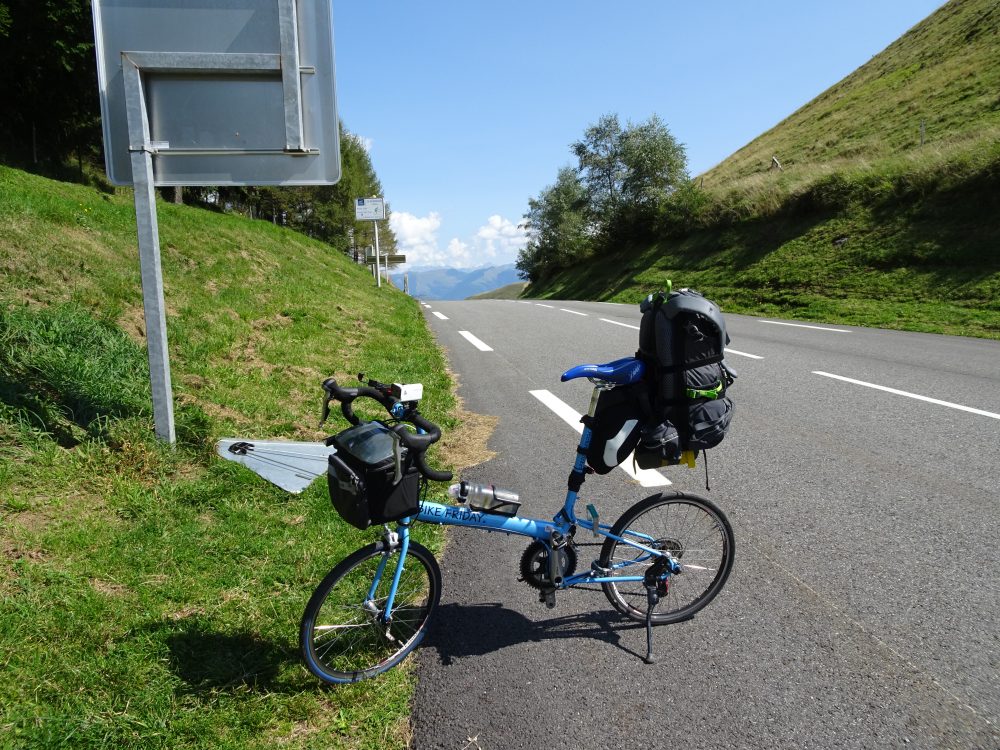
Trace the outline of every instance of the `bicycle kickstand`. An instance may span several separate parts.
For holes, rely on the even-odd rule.
[[[652,618],[654,608],[667,593],[668,582],[666,577],[668,572],[672,573],[679,572],[679,565],[671,558],[667,556],[661,556],[646,571],[643,582],[647,595],[646,630],[647,640],[647,653],[644,659],[645,664],[654,664],[652,633]]]
[[[647,596],[646,630],[647,644],[647,653],[643,660],[647,664],[655,664],[655,659],[653,655],[652,622],[652,618],[653,610],[658,603],[660,599],[656,583],[646,583],[645,585]]]

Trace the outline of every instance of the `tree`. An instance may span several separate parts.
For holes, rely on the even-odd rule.
[[[575,142],[571,148],[579,163],[579,173],[586,188],[590,212],[599,223],[607,223],[618,212],[625,175],[625,166],[622,159],[623,132],[617,114],[602,116],[599,121],[586,129],[583,140]]]
[[[543,189],[538,198],[529,200],[529,210],[524,217],[529,239],[525,247],[519,254],[516,264],[520,277],[530,281],[536,281],[555,269],[566,267],[590,253],[591,239],[586,212],[587,193],[576,171],[570,167],[564,167],[559,171],[556,183]]]
[[[621,151],[625,174],[622,185],[623,198],[628,205],[650,215],[659,209],[674,190],[688,179],[686,154],[683,145],[676,140],[659,117],[654,114],[644,123],[629,126],[623,134]]]
[[[0,5],[0,71],[0,101],[4,102],[5,114],[0,120],[0,156],[16,163],[57,167],[73,155],[78,161],[97,153],[100,143],[100,119],[92,20],[89,0],[8,0]]]
[[[624,233],[650,229],[669,195],[687,179],[686,152],[658,116],[652,115],[646,122],[636,125],[630,122],[623,128],[616,114],[602,116],[596,124],[587,128],[582,139],[571,146],[579,164],[579,173],[587,192],[589,215],[605,242]]]

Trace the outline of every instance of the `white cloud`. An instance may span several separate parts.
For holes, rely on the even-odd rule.
[[[491,215],[486,224],[479,229],[476,236],[481,253],[493,260],[504,263],[512,262],[527,242],[526,230],[523,224],[515,224],[509,220],[499,215]]]
[[[470,257],[468,245],[457,238],[452,238],[449,242],[447,249],[447,254],[451,261],[449,264],[453,267],[466,267],[470,265]]]
[[[451,238],[444,249],[439,248],[437,233],[442,223],[440,215],[436,212],[420,217],[404,212],[393,211],[390,215],[390,225],[396,237],[399,251],[407,255],[407,265],[470,268],[511,263],[527,242],[524,225],[518,225],[499,215],[491,215],[468,242],[456,237]]]
[[[437,246],[437,231],[442,223],[438,212],[431,212],[427,217],[419,217],[409,213],[394,211],[390,213],[389,224],[396,238],[398,250],[407,256],[408,265],[447,265],[445,256]]]

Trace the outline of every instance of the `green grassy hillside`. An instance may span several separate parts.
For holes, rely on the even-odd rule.
[[[658,242],[621,247],[529,287],[530,296],[573,297],[637,301],[671,277],[675,284],[697,287],[731,311],[1000,338],[1000,136],[1000,5],[994,0],[952,0],[862,67],[697,180],[686,221],[667,227]],[[779,158],[784,170],[770,169],[772,155]],[[925,122],[925,143],[920,143],[920,122]]]
[[[336,517],[322,481],[294,498],[212,453],[215,439],[229,435],[316,440],[322,378],[367,372],[374,377],[424,383],[426,415],[450,429],[455,423],[450,381],[415,301],[387,286],[376,290],[369,273],[327,246],[273,225],[182,206],[159,205],[170,350],[178,418],[179,444],[174,451],[153,440],[133,207],[129,193],[108,194],[0,167],[0,570],[0,653],[4,654],[0,694],[0,748],[150,748],[395,747],[406,745],[411,677],[404,668],[368,684],[328,692],[299,665],[297,625],[311,590],[334,563],[372,534],[358,533]]]
[[[1000,223],[993,218],[1000,212],[1000,143],[982,151],[979,160],[954,167],[950,176],[934,171],[922,176],[910,172],[898,181],[884,180],[880,174],[838,175],[809,196],[807,205],[764,217],[713,225],[647,246],[621,248],[615,255],[601,256],[528,289],[530,296],[636,302],[671,278],[676,285],[698,288],[729,311],[1000,339]]]
[[[937,151],[949,151],[967,141],[996,140],[1000,132],[1000,7],[996,0],[951,0],[864,65],[704,174],[705,185],[714,189],[733,189],[740,179],[771,171],[771,158],[776,155],[786,172],[807,181],[842,166],[852,167],[906,153],[914,154],[921,149],[921,122],[924,127],[924,158],[934,159]]]

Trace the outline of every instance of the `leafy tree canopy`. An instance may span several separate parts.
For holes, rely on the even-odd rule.
[[[675,196],[682,192],[690,201],[686,152],[655,113],[644,123],[622,125],[616,113],[604,116],[585,130],[582,138],[570,145],[578,166],[561,169],[554,184],[543,189],[537,198],[530,199],[526,217],[530,240],[519,256],[517,267],[522,278],[535,281],[560,268],[564,268],[590,255],[614,247],[625,240],[651,233],[666,215],[676,215]]]

